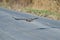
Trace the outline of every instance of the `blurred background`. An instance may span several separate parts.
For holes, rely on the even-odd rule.
[[[46,17],[50,19],[56,20],[60,20],[60,0],[0,0],[0,7],[3,7],[8,9],[17,11],[21,12],[25,12],[33,14],[44,17]]]

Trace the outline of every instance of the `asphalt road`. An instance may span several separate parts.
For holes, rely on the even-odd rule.
[[[2,8],[0,8],[0,40],[60,40],[60,21],[52,20],[50,20],[46,18],[40,17],[33,15],[25,13],[19,12],[17,12],[10,10]],[[30,18],[34,19],[32,18],[37,18],[39,19],[34,20],[30,22],[29,22],[25,20],[17,20],[14,18],[23,19],[32,19]]]

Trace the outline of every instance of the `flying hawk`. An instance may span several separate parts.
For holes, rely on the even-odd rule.
[[[25,18],[13,18],[16,20],[24,20],[28,22],[32,22],[34,20],[39,18],[27,18],[29,19]]]

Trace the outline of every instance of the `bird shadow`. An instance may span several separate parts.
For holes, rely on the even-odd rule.
[[[44,30],[49,28],[38,28],[35,30]]]

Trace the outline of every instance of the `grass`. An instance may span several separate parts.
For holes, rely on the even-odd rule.
[[[26,12],[34,14],[40,16],[45,17],[56,20],[60,20],[60,14],[55,12],[52,12],[48,10],[41,10],[30,8],[20,8],[20,9],[22,12]],[[2,4],[4,3],[0,3],[0,7],[10,8],[8,7],[10,6],[6,5]],[[19,10],[19,9],[15,9],[18,10]],[[14,11],[14,8],[13,9]]]
[[[47,17],[55,20],[60,20],[60,14],[55,12],[52,12],[48,10],[41,10],[30,8],[24,8],[20,11],[22,11],[35,14],[39,16]]]

